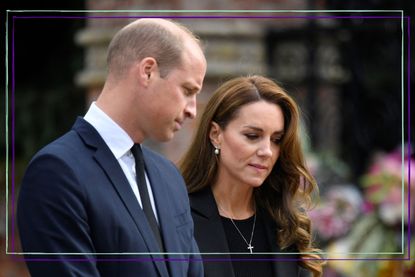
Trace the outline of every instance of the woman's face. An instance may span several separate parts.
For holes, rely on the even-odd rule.
[[[280,150],[280,144],[284,130],[284,117],[280,106],[264,101],[259,101],[242,106],[234,119],[230,121],[223,131],[218,124],[212,122],[212,127],[210,133],[211,140],[214,145],[220,148],[219,161],[219,176],[218,180],[220,183],[225,182],[231,184],[238,183],[252,187],[257,187],[261,185],[270,173],[279,156]]]

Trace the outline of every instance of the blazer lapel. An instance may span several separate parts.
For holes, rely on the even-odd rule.
[[[97,149],[93,157],[102,168],[111,182],[132,218],[136,226],[145,242],[149,252],[155,253],[159,252],[156,240],[141,208],[130,186],[126,177],[119,164],[103,140],[92,126],[80,117],[75,123],[74,128],[83,139],[85,143]],[[160,272],[161,276],[168,276],[167,270],[164,263],[153,261]],[[161,259],[160,255],[152,254],[151,255],[153,259]]]
[[[204,266],[206,276],[235,276],[233,269],[230,254],[225,254],[217,255],[221,253],[228,253],[230,252],[224,229],[222,223],[214,197],[210,187],[189,195],[193,218],[195,225],[195,236],[204,261],[205,261]],[[203,253],[218,253],[213,255],[205,254]]]

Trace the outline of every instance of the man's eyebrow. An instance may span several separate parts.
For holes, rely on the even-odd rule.
[[[183,86],[185,86],[189,88],[189,89],[200,90],[201,88],[197,82],[193,82],[189,80],[187,82],[186,80],[183,84]]]

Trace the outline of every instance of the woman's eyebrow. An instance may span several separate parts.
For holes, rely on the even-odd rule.
[[[264,130],[262,128],[255,126],[250,125],[246,125],[242,127],[252,129],[254,130],[263,132],[262,131]],[[272,134],[277,135],[282,135],[284,134],[284,130],[279,130],[277,131],[276,131]]]

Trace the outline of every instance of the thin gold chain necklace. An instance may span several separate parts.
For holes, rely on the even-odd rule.
[[[229,218],[233,225],[236,229],[240,235],[243,239],[247,246],[247,248],[250,252],[252,255],[254,246],[252,246],[252,242],[255,229],[256,221],[256,211],[254,214],[254,221],[249,242],[249,244],[246,238],[244,237],[242,233],[233,220],[232,217],[228,216],[226,212],[222,207],[218,205],[219,209]]]

